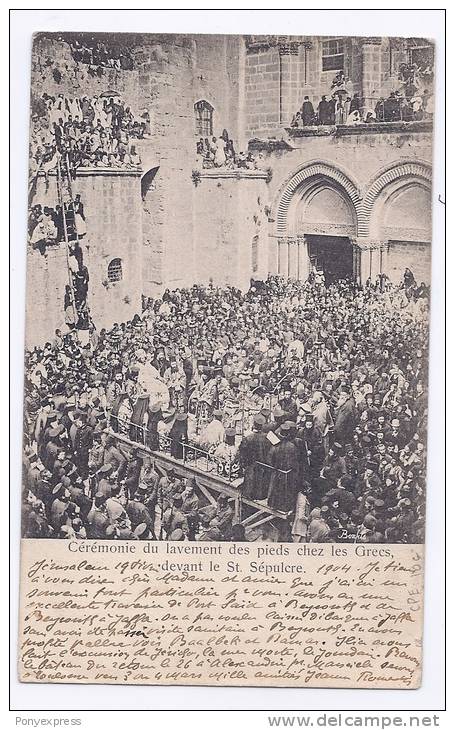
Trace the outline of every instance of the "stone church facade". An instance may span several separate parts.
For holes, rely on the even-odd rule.
[[[342,70],[351,95],[357,92],[369,105],[399,88],[403,66],[411,67],[421,53],[432,54],[431,43],[421,39],[335,39],[304,37],[125,35],[122,41],[132,51],[132,69],[110,68],[95,76],[73,58],[67,35],[40,34],[35,38],[32,57],[32,95],[96,96],[113,89],[138,114],[149,113],[151,134],[138,142],[142,170],[79,168],[73,185],[84,204],[87,226],[83,255],[90,273],[89,304],[98,328],[126,320],[141,310],[141,295],[152,296],[197,282],[248,288],[252,279],[262,279],[272,272],[305,280],[312,264],[325,265],[335,250],[347,271],[362,282],[382,272],[399,281],[406,265],[412,269],[418,282],[430,280],[432,120],[385,122],[359,125],[291,127],[291,120],[306,95],[316,108],[322,94],[330,95],[335,76]],[[31,345],[47,340],[62,323],[66,252],[63,245],[43,255],[28,249],[28,301],[36,326],[29,336]],[[255,169],[219,167],[204,169],[195,147],[200,136],[220,136],[224,128],[238,150],[249,151],[255,160]],[[48,181],[39,176],[30,204],[52,205],[56,198],[56,182],[51,173]],[[114,260],[121,274],[111,281],[109,274]]]

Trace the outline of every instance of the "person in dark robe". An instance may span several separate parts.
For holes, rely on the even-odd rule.
[[[159,441],[158,424],[163,418],[161,407],[159,404],[155,403],[149,407],[148,414],[148,419],[146,437],[147,446],[153,451],[159,449]]]
[[[334,431],[336,441],[341,444],[350,443],[352,440],[353,433],[358,421],[357,411],[355,405],[353,397],[348,393],[345,392],[340,395],[340,399],[338,405],[335,416]]]
[[[408,292],[416,287],[416,281],[414,275],[411,270],[407,266],[406,268],[403,275],[403,285],[404,287],[406,292]]]
[[[349,111],[349,115],[355,111],[360,111],[360,106],[361,106],[360,102],[359,93],[355,93],[350,101]]]
[[[184,407],[187,408],[190,388],[194,373],[193,364],[189,353],[183,357],[182,364],[182,368],[185,375],[186,380],[185,387],[185,392]]]
[[[353,487],[351,479],[348,475],[343,475],[338,480],[336,486],[331,489],[324,495],[323,504],[326,504],[335,509],[339,509],[340,512],[350,516],[358,501],[352,491]]]
[[[134,449],[132,453],[132,458],[127,462],[125,477],[125,486],[127,493],[130,497],[135,494],[138,488],[141,476],[141,473],[143,465],[143,459],[139,454],[138,449]]]
[[[390,96],[384,101],[384,121],[400,121],[400,104],[399,100],[396,95],[395,92],[391,92]]]
[[[290,386],[285,385],[283,389],[283,397],[279,399],[279,405],[285,413],[287,418],[294,419],[297,417],[298,409],[297,404],[295,400],[292,396],[292,391]]]
[[[110,427],[113,432],[119,432],[119,423],[118,416],[120,408],[124,400],[128,398],[127,393],[123,390],[122,390],[114,397],[110,413]]]
[[[131,417],[130,436],[131,440],[140,443],[145,443],[146,435],[145,421],[149,408],[149,403],[150,397],[146,394],[138,396],[133,406],[133,409]]]
[[[292,511],[295,507],[298,489],[299,471],[299,456],[297,446],[289,439],[290,431],[290,426],[286,421],[280,428],[279,432],[281,436],[281,442],[272,447],[269,456],[272,470],[268,495],[268,503],[269,507],[285,512]]]
[[[320,125],[330,125],[330,106],[327,100],[325,95],[323,95],[318,105],[318,120]]]
[[[93,445],[93,430],[87,423],[87,414],[81,411],[76,420],[77,429],[74,446],[75,454],[75,461],[80,475],[83,479],[87,479],[89,473],[88,466],[90,451]]]
[[[186,413],[177,413],[174,424],[172,426],[169,434],[170,438],[170,452],[172,457],[182,460],[184,455],[184,444],[188,444],[188,432],[187,421],[188,417]]]
[[[302,118],[303,126],[309,126],[314,124],[314,115],[315,117],[313,105],[310,100],[308,96],[305,96],[304,99],[301,110],[301,114]]]
[[[239,446],[239,450],[238,454],[239,462],[244,471],[243,494],[244,497],[255,500],[261,500],[267,498],[269,478],[268,469],[260,464],[268,464],[268,458],[267,456],[269,443],[267,439],[267,435],[262,430],[265,423],[264,416],[258,415],[254,417],[252,433],[244,436]]]

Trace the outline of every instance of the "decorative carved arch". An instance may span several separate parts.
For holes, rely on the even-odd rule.
[[[415,178],[416,182],[425,183],[429,188],[431,185],[432,173],[431,166],[426,163],[418,161],[407,161],[397,164],[395,164],[378,175],[372,183],[364,196],[363,202],[358,220],[359,236],[369,236],[370,223],[374,206],[377,200],[385,188],[397,180],[408,181]]]
[[[336,183],[337,187],[340,187],[350,200],[354,209],[358,220],[361,209],[362,200],[360,194],[358,185],[344,172],[339,168],[329,163],[316,160],[306,164],[291,175],[279,190],[275,206],[274,217],[276,221],[276,232],[278,236],[286,235],[288,223],[288,214],[292,199],[299,186],[306,180],[317,177]]]

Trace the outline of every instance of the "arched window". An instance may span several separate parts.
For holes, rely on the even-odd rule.
[[[157,167],[151,169],[144,174],[141,179],[141,190],[142,200],[145,201],[148,193],[152,188],[152,185],[159,168]]]
[[[113,258],[108,265],[108,278],[110,282],[115,282],[119,281],[123,278],[122,263],[121,258]]]
[[[194,104],[195,120],[195,124],[196,134],[201,137],[210,137],[213,133],[213,108],[206,100],[200,100]]]

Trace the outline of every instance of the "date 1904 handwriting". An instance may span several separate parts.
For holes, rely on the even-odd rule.
[[[303,556],[290,544],[285,555],[265,555],[253,547],[245,554],[230,545],[221,545],[215,554],[168,556],[164,545],[152,554],[121,555],[92,550],[88,558],[74,553],[66,542],[39,541],[46,550],[37,558],[35,541],[24,541],[19,649],[19,670],[21,681],[161,684],[200,684],[365,687],[417,687],[420,681],[420,648],[422,597],[422,555],[419,546],[389,546],[385,555],[360,557],[343,548],[342,554],[334,555],[331,545],[325,547],[321,556]]]

